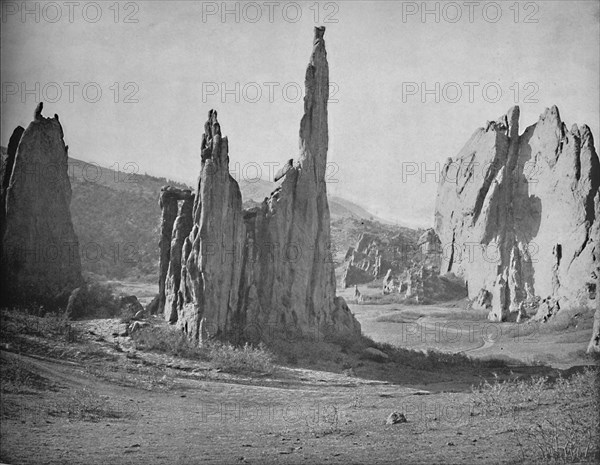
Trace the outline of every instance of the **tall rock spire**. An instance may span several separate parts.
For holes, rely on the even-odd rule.
[[[330,219],[325,180],[327,162],[328,132],[327,110],[329,74],[324,38],[324,28],[315,28],[312,56],[306,71],[304,111],[300,126],[298,159],[296,163],[288,159],[278,178],[280,184],[260,207],[243,212],[239,185],[228,173],[229,154],[227,137],[222,137],[215,110],[211,110],[202,141],[201,152],[202,167],[193,210],[193,227],[184,242],[175,231],[170,247],[171,257],[181,247],[181,261],[171,259],[164,289],[166,302],[175,303],[165,308],[165,316],[193,338],[202,342],[215,338],[238,340],[250,336],[266,340],[291,331],[305,335],[322,335],[341,333],[360,334],[360,326],[341,297],[337,297],[333,261],[330,249]],[[182,220],[174,224],[188,224]]]
[[[57,116],[48,119],[42,116],[43,103],[39,103],[34,113],[34,119],[25,130],[18,126],[10,140],[8,159],[2,175],[2,221],[0,232],[2,237],[1,272],[2,276],[0,294],[5,303],[20,303],[35,302],[54,305],[59,297],[66,298],[71,291],[82,283],[81,264],[78,239],[74,231],[70,210],[71,187],[68,175],[68,154],[63,139],[63,130]]]

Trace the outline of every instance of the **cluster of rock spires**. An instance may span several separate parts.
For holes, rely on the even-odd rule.
[[[345,263],[340,285],[345,288],[360,284],[364,284],[385,276],[396,276],[418,265],[437,266],[439,270],[439,241],[433,230],[428,230],[417,239],[406,235],[397,233],[392,235],[366,232],[361,234],[355,247],[349,247],[344,258]]]
[[[415,240],[408,240],[400,235],[393,237],[386,237],[375,234],[362,233],[355,247],[350,247],[346,253],[344,269],[340,284],[345,288],[374,281],[379,278],[383,278],[382,287],[383,294],[398,294],[417,303],[446,301],[461,298],[466,295],[464,283],[450,277],[440,276],[440,268],[442,251],[439,239],[433,229],[428,229]]]
[[[440,276],[441,257],[443,253],[439,239],[433,229],[427,229],[419,238],[417,243],[419,250],[418,261],[413,261],[410,267],[398,273],[390,268],[383,279],[383,294],[396,293],[417,303],[428,303],[449,301],[464,298],[467,293],[463,282],[452,275]]]
[[[1,184],[0,233],[1,242],[0,269],[0,295],[4,305],[23,304],[34,302],[45,304],[66,303],[71,291],[83,283],[78,239],[74,231],[70,210],[71,187],[68,175],[68,149],[63,140],[63,130],[57,115],[52,118],[42,117],[43,102],[35,110],[34,119],[27,128],[17,127],[10,138],[6,158],[2,157],[0,173]]]
[[[600,165],[590,129],[586,125],[568,130],[555,106],[544,111],[538,122],[519,135],[519,108],[515,107],[497,121],[477,130],[455,159],[449,159],[443,169],[438,191],[435,215],[435,229],[445,251],[442,255],[442,273],[451,272],[463,278],[468,286],[469,297],[490,310],[489,319],[496,321],[505,321],[536,308],[539,319],[547,319],[558,310],[580,306],[593,308],[598,301],[597,293],[600,268]]]
[[[211,110],[205,129],[201,150],[202,166],[195,194],[166,187],[161,193],[162,214],[159,295],[156,300],[157,310],[191,337],[201,343],[213,338],[232,340],[247,337],[249,331],[263,339],[275,336],[274,332],[292,330],[302,334],[360,334],[360,326],[341,297],[337,297],[333,262],[330,251],[330,221],[325,180],[328,143],[327,105],[329,80],[323,28],[315,28],[314,46],[305,81],[304,115],[301,122],[299,155],[295,164],[291,159],[278,175],[282,183],[260,206],[247,210],[242,210],[242,198],[238,184],[229,174],[229,146],[227,137],[222,137],[216,111]]]
[[[383,267],[387,269],[391,266],[385,252],[385,247],[379,239],[371,234],[366,233],[362,233],[355,247],[350,247],[346,253],[345,258],[345,266],[341,281],[341,287],[347,288],[357,284],[362,284],[370,282],[381,276]]]

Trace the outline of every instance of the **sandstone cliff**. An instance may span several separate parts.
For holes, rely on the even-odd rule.
[[[360,327],[342,298],[335,296],[336,288],[333,262],[330,251],[330,222],[325,180],[328,143],[327,105],[329,81],[323,28],[316,28],[313,51],[306,73],[305,86],[304,115],[301,122],[299,152],[295,162],[290,160],[280,174],[281,184],[260,206],[244,211],[238,183],[229,175],[229,139],[222,137],[216,111],[211,111],[205,125],[201,152],[202,166],[192,210],[184,203],[179,210],[177,220],[172,220],[177,207],[163,205],[163,235],[161,241],[161,289],[166,294],[161,308],[167,319],[178,326],[192,338],[201,342],[214,338],[231,339],[248,338],[248,332],[265,340],[282,331],[292,331],[303,334],[360,333]],[[168,261],[168,270],[163,280],[163,270]]]
[[[65,304],[70,292],[82,283],[81,266],[78,240],[74,231],[70,212],[71,192],[67,164],[67,149],[63,140],[63,130],[57,116],[46,118],[41,115],[43,105],[41,102],[36,109],[34,119],[26,129],[16,128],[9,142],[7,158],[3,164],[1,200],[2,200],[0,233],[2,240],[1,257],[1,286],[0,293],[4,304],[34,302],[52,304],[61,296]]]
[[[452,271],[467,282],[469,297],[490,308],[490,319],[500,322],[541,303],[540,310],[548,315],[560,309],[583,305],[591,307],[595,304],[599,255],[600,166],[588,126],[567,128],[561,119],[557,108],[546,109],[537,122],[519,135],[519,108],[515,107],[497,121],[477,130],[455,159],[449,159],[442,170],[435,212],[435,229],[442,243],[442,273]]]

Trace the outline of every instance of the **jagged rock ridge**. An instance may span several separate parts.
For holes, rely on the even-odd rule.
[[[442,243],[442,273],[452,271],[466,280],[470,299],[479,300],[490,308],[490,319],[500,321],[539,305],[546,313],[575,306],[594,306],[599,259],[600,199],[600,167],[590,129],[585,125],[568,130],[555,106],[544,111],[538,122],[519,135],[519,108],[515,107],[497,121],[477,130],[455,159],[449,159],[443,169],[438,191],[435,215],[435,229]]]
[[[163,227],[161,243],[161,290],[165,292],[164,302],[158,306],[167,319],[178,326],[192,338],[201,342],[214,338],[235,339],[246,336],[249,328],[262,339],[266,339],[277,331],[292,329],[303,334],[360,333],[360,327],[342,298],[335,296],[336,288],[333,260],[330,251],[330,222],[325,180],[328,143],[327,106],[329,83],[323,28],[315,28],[313,52],[306,72],[305,85],[304,115],[301,122],[299,152],[295,162],[290,160],[280,174],[281,184],[260,206],[247,210],[242,210],[242,200],[238,184],[229,174],[229,153],[228,138],[222,137],[216,111],[211,110],[204,132],[201,151],[202,166],[192,209],[183,203],[174,222],[172,204],[167,215],[163,199]],[[168,268],[165,279],[162,271],[168,262]]]
[[[17,304],[35,302],[54,305],[59,301],[65,304],[70,292],[82,283],[81,264],[78,239],[74,231],[70,212],[71,188],[68,176],[67,155],[68,148],[63,142],[63,130],[57,115],[52,118],[42,117],[43,102],[35,110],[34,119],[25,130],[20,126],[16,128],[10,140],[6,159],[2,164],[2,179],[0,219],[0,235],[2,242],[0,261],[1,281],[0,295],[4,304]]]

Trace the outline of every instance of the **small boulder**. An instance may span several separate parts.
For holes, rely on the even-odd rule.
[[[135,321],[129,325],[127,332],[128,335],[131,335],[136,332],[143,328],[150,326],[149,322]]]
[[[535,321],[546,322],[550,320],[560,309],[560,305],[557,299],[550,296],[541,302],[537,312],[532,319]]]
[[[385,362],[389,360],[389,356],[385,353],[380,350],[377,349],[372,347],[369,347],[363,351],[363,355],[364,357],[374,361],[381,362]]]
[[[133,316],[140,312],[144,313],[144,308],[138,300],[135,295],[131,295],[127,296],[122,296],[120,299],[120,308],[121,314],[128,314]]]
[[[408,421],[407,420],[404,414],[397,412],[393,412],[387,417],[386,421],[386,425],[390,425],[402,423],[406,423]]]

